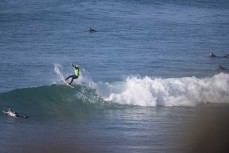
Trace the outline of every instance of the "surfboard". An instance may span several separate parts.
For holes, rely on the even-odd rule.
[[[64,80],[63,80],[65,84],[66,85],[72,88],[75,88],[73,86],[68,83]]]

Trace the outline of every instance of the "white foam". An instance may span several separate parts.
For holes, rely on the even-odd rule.
[[[146,76],[144,77],[135,77],[137,76],[127,77],[124,81],[118,82],[111,82],[113,83],[103,82],[95,83],[85,75],[83,75],[84,71],[85,70],[81,70],[80,77],[73,83],[80,84],[84,83],[89,87],[95,89],[98,93],[105,101],[109,102],[122,104],[126,105],[149,106],[155,106],[159,105],[166,106],[194,106],[201,103],[229,103],[229,74],[221,73],[212,77],[202,78],[191,77],[175,78],[169,78],[165,79],[161,78],[154,78]],[[62,66],[58,64],[54,64],[54,70],[58,77],[57,82],[63,83],[61,80],[64,80],[64,76],[61,71]]]
[[[60,64],[54,64],[54,71],[57,75],[60,80],[64,80],[64,77],[60,70],[62,67]]]
[[[229,103],[229,74],[220,73],[220,74],[207,78],[201,78],[201,79],[194,77],[172,78],[165,79],[159,78],[152,78],[147,76],[143,78],[137,77],[130,77],[126,78],[124,82],[120,83],[113,84],[107,83],[103,84],[103,89],[99,89],[102,95],[106,101],[113,102],[121,104],[135,105],[142,106],[155,106],[159,105],[168,106],[194,106],[200,103]]]

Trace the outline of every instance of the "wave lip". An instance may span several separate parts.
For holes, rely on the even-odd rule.
[[[229,103],[229,74],[220,73],[220,74],[207,78],[201,78],[201,79],[194,77],[172,78],[165,79],[159,78],[151,78],[147,76],[143,78],[135,77],[128,77],[125,81],[124,88],[120,91],[113,92],[108,95],[104,98],[107,101],[111,101],[122,104],[144,106],[156,106],[160,105],[165,106],[194,106],[201,103]],[[117,88],[115,84],[115,86],[109,86],[109,88]]]

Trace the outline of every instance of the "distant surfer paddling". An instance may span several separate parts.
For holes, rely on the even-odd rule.
[[[77,79],[79,76],[79,67],[76,65],[72,64],[72,65],[74,68],[74,74],[67,77],[65,80],[66,82],[70,77],[71,79],[71,80],[69,84],[71,85],[74,79]]]
[[[90,26],[87,31],[91,33],[92,32],[98,32],[96,30],[91,28]]]
[[[214,58],[215,57],[228,58],[229,58],[229,54],[227,54],[223,56],[217,56],[212,52],[210,52],[209,57]]]
[[[214,58],[212,57],[216,57],[216,55],[212,52],[210,52],[209,57]]]
[[[9,108],[7,112],[3,111],[4,114],[11,117],[16,117],[25,118],[29,118],[29,117],[24,115],[24,116],[19,115],[16,111],[15,113],[12,108]]]
[[[224,71],[229,71],[229,69],[226,68],[221,65],[218,65],[217,70]]]

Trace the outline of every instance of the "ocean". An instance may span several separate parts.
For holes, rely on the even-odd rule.
[[[7,153],[16,152],[21,153],[34,152],[51,153],[74,152],[99,153],[103,152],[116,153],[149,153],[218,152],[228,152],[229,102],[229,58],[222,57],[229,54],[229,1],[223,0],[189,0],[185,1],[155,0],[105,0],[64,1],[44,0],[17,0],[11,1],[1,0],[0,6],[0,110],[5,111],[10,107],[19,114],[28,115],[28,119],[8,117],[1,113],[0,118],[0,153]],[[74,72],[71,63],[79,65],[80,75],[73,83],[74,89],[66,86],[62,80]],[[227,70],[217,70],[218,65],[224,66]],[[98,32],[87,32],[89,27],[94,29]],[[210,51],[218,57],[209,58]]]

